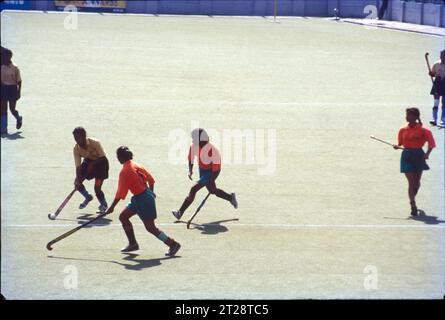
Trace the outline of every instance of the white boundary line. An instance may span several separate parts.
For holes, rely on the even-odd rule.
[[[244,224],[234,223],[229,225],[232,229],[233,227],[248,228],[259,228],[282,229],[335,229],[391,229],[395,228],[414,229],[434,228],[435,229],[445,229],[445,224],[435,224],[413,225],[408,224],[386,225],[381,225],[373,224],[369,225],[365,224],[361,225],[360,224],[356,225],[316,224]],[[54,228],[65,228],[78,226],[81,224],[34,224],[36,225],[28,224],[13,224],[9,225],[3,225],[2,228]],[[121,224],[115,223],[113,224],[91,224],[90,227],[121,227]],[[157,226],[168,226],[183,227],[183,223],[161,223]],[[203,224],[209,226],[213,225],[217,226],[220,224]],[[142,226],[142,224],[133,224],[135,225]]]

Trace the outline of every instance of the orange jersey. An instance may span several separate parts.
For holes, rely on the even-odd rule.
[[[197,145],[192,144],[190,147],[188,157],[189,162],[193,163],[196,156],[198,159],[199,168],[205,170],[212,170],[213,172],[221,170],[221,156],[219,150],[212,144],[209,141],[205,146],[201,148]]]
[[[433,149],[436,145],[431,131],[419,124],[417,124],[413,127],[411,127],[407,124],[399,130],[398,135],[398,144],[403,146],[409,149],[415,149],[422,148],[427,141],[428,143],[428,147]]]
[[[129,190],[130,190],[132,194],[137,195],[143,193],[147,188],[147,181],[151,189],[153,188],[155,181],[149,172],[142,166],[130,160],[123,164],[123,167],[119,175],[119,180],[118,187],[115,198],[118,199],[124,200]]]

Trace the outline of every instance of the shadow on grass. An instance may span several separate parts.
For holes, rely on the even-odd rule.
[[[436,216],[430,216],[426,214],[424,210],[418,209],[418,215],[416,216],[411,216],[404,218],[388,217],[384,217],[385,219],[400,220],[413,220],[422,222],[429,225],[434,225],[441,224],[445,223],[445,220],[441,220]]]
[[[418,209],[418,215],[410,218],[417,221],[420,221],[426,223],[424,224],[433,225],[441,224],[445,223],[445,220],[438,220],[440,219],[436,216],[430,216],[426,215],[425,211]]]
[[[180,256],[167,257],[159,258],[148,259],[144,259],[136,258],[140,255],[132,253],[125,253],[125,257],[121,260],[132,262],[133,263],[127,263],[111,260],[92,259],[64,257],[58,256],[49,255],[48,258],[55,259],[66,260],[79,261],[94,262],[98,262],[111,263],[119,265],[123,267],[127,270],[132,270],[137,271],[153,267],[160,266],[164,260],[168,260],[178,258],[180,258]]]
[[[109,225],[112,221],[113,220],[103,217],[101,218],[100,218],[93,223],[89,225],[88,225],[84,228],[89,228],[95,226],[104,226]],[[79,216],[78,215],[77,220],[78,224],[83,224],[87,222],[92,220],[98,216],[98,214],[83,214]]]
[[[192,222],[190,225],[191,229],[195,229],[201,231],[202,234],[210,235],[214,235],[220,233],[227,232],[228,230],[229,229],[225,226],[221,224],[223,223],[233,221],[239,221],[238,217],[233,219],[230,219],[217,221],[201,224],[197,224]],[[187,224],[187,221],[177,221],[174,223],[182,223]]]
[[[10,140],[15,140],[22,139],[26,138],[21,135],[21,133],[23,132],[19,131],[12,134],[7,133],[3,133],[1,134],[1,138],[4,138]]]

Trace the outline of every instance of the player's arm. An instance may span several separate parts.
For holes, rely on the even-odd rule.
[[[74,146],[73,153],[75,164],[76,171],[75,174],[76,174],[74,184],[76,187],[76,189],[79,184],[81,179],[81,157],[78,153],[76,149]]]
[[[124,200],[129,191],[129,187],[126,182],[126,178],[124,173],[122,171],[119,175],[119,177],[118,188],[114,199],[112,204],[104,214],[109,214],[113,212],[115,207],[119,202],[120,200]]]
[[[17,79],[18,93],[17,100],[19,100],[21,96],[22,80],[21,78],[19,69],[17,67]]]
[[[430,72],[429,73],[430,76],[432,77],[436,77],[438,66],[439,68],[439,64],[437,63],[435,63],[432,68]]]
[[[436,146],[434,138],[431,131],[427,130],[425,130],[426,139],[428,143],[428,148],[426,153],[425,154],[424,158],[427,159],[428,159],[431,152]]]
[[[192,180],[193,170],[194,155],[193,157],[192,154],[192,146],[190,146],[188,156],[188,169],[189,171],[188,176],[190,180]]]

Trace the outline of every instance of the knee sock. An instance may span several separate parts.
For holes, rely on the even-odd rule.
[[[165,233],[161,231],[157,237],[159,240],[163,242],[170,247],[171,246],[176,242],[172,239],[173,238],[168,237]]]
[[[433,107],[433,119],[436,123],[437,120],[438,114],[438,107],[434,106],[436,107]]]
[[[106,202],[104,193],[101,191],[97,191],[96,194],[96,196],[99,201],[101,205],[107,206],[107,202]]]
[[[85,198],[86,199],[90,198],[91,195],[88,192],[84,186],[85,185],[81,185],[78,190]]]
[[[7,130],[8,121],[7,114],[1,114],[1,130],[2,132]]]

